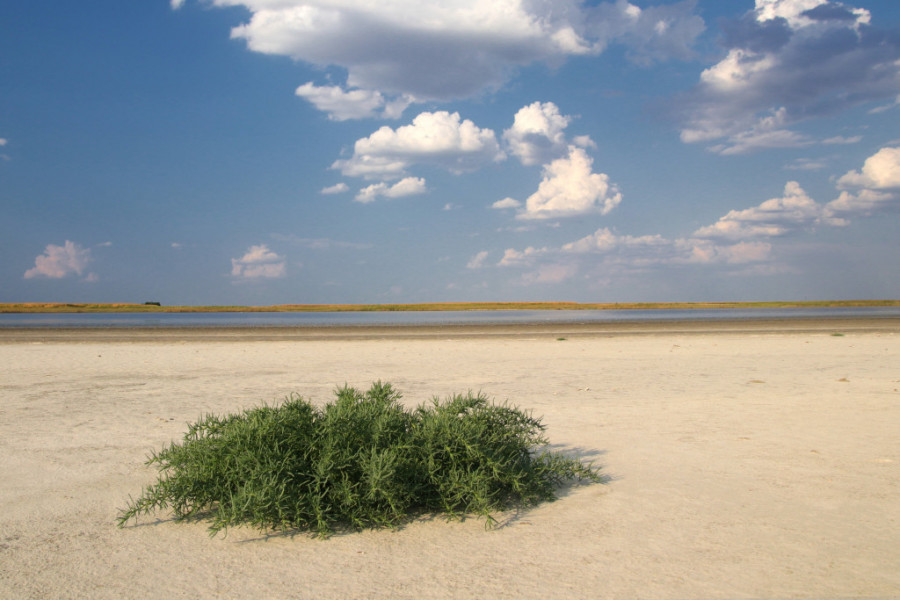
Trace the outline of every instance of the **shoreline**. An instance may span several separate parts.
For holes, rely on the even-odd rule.
[[[405,325],[252,326],[146,327],[0,327],[0,343],[85,342],[159,342],[164,343],[180,341],[312,341],[333,340],[338,341],[392,339],[448,339],[544,337],[605,337],[630,335],[696,334],[855,333],[900,333],[900,317],[830,317],[700,320],[628,321],[577,323],[552,323]]]

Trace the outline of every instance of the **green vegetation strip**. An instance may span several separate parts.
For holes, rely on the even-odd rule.
[[[256,408],[223,417],[209,415],[190,426],[181,443],[174,443],[151,456],[147,464],[159,468],[159,478],[121,512],[119,526],[142,514],[170,508],[176,520],[208,520],[211,536],[230,526],[243,525],[266,529],[312,531],[324,537],[340,528],[394,527],[415,514],[442,513],[453,519],[475,514],[486,519],[486,526],[496,523],[492,513],[516,506],[526,506],[555,499],[554,488],[569,480],[599,482],[603,479],[592,465],[549,450],[540,420],[514,407],[494,404],[481,394],[458,395],[407,410],[399,402],[401,395],[386,383],[377,382],[365,393],[346,386],[335,391],[336,399],[320,409],[295,394],[278,406]]]
[[[471,311],[502,310],[630,310],[653,309],[705,309],[766,308],[866,307],[900,306],[900,300],[839,300],[835,301],[811,301],[721,302],[665,303],[586,303],[564,302],[495,302],[473,303],[366,304],[295,304],[264,306],[167,306],[154,303],[135,304],[125,303],[108,304],[96,303],[12,303],[0,304],[0,313],[155,313],[250,312],[334,312],[405,311]]]

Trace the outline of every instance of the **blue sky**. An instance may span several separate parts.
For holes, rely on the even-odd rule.
[[[372,303],[450,301],[567,300],[589,302],[900,298],[900,4],[894,0],[625,1],[525,0],[414,2],[407,0],[91,0],[86,2],[50,1],[0,4],[0,302],[160,302],[170,304]]]

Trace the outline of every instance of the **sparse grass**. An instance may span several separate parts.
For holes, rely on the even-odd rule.
[[[603,481],[595,467],[548,449],[541,421],[514,407],[494,404],[481,394],[457,395],[440,402],[437,398],[410,411],[399,404],[400,394],[389,384],[377,382],[365,393],[346,386],[335,391],[336,399],[320,409],[295,394],[278,407],[265,406],[222,417],[211,415],[190,426],[181,443],[174,443],[150,456],[148,463],[160,470],[158,481],[129,502],[118,518],[120,527],[138,515],[170,508],[176,520],[208,519],[211,536],[229,526],[248,525],[261,529],[306,530],[325,536],[339,528],[395,526],[414,514],[438,512],[453,517],[477,514],[493,524],[492,513],[515,506],[526,506],[555,499],[554,489],[567,480]]]

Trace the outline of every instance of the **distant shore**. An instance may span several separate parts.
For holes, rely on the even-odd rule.
[[[211,305],[205,306],[168,306],[156,302],[134,303],[0,303],[0,313],[132,313],[136,312],[159,313],[247,312],[338,312],[455,311],[528,310],[687,310],[785,308],[880,307],[900,306],[900,299],[882,299],[876,300],[769,301],[749,302],[657,302],[611,303],[541,302],[470,302],[375,304],[288,304],[264,306]]]

